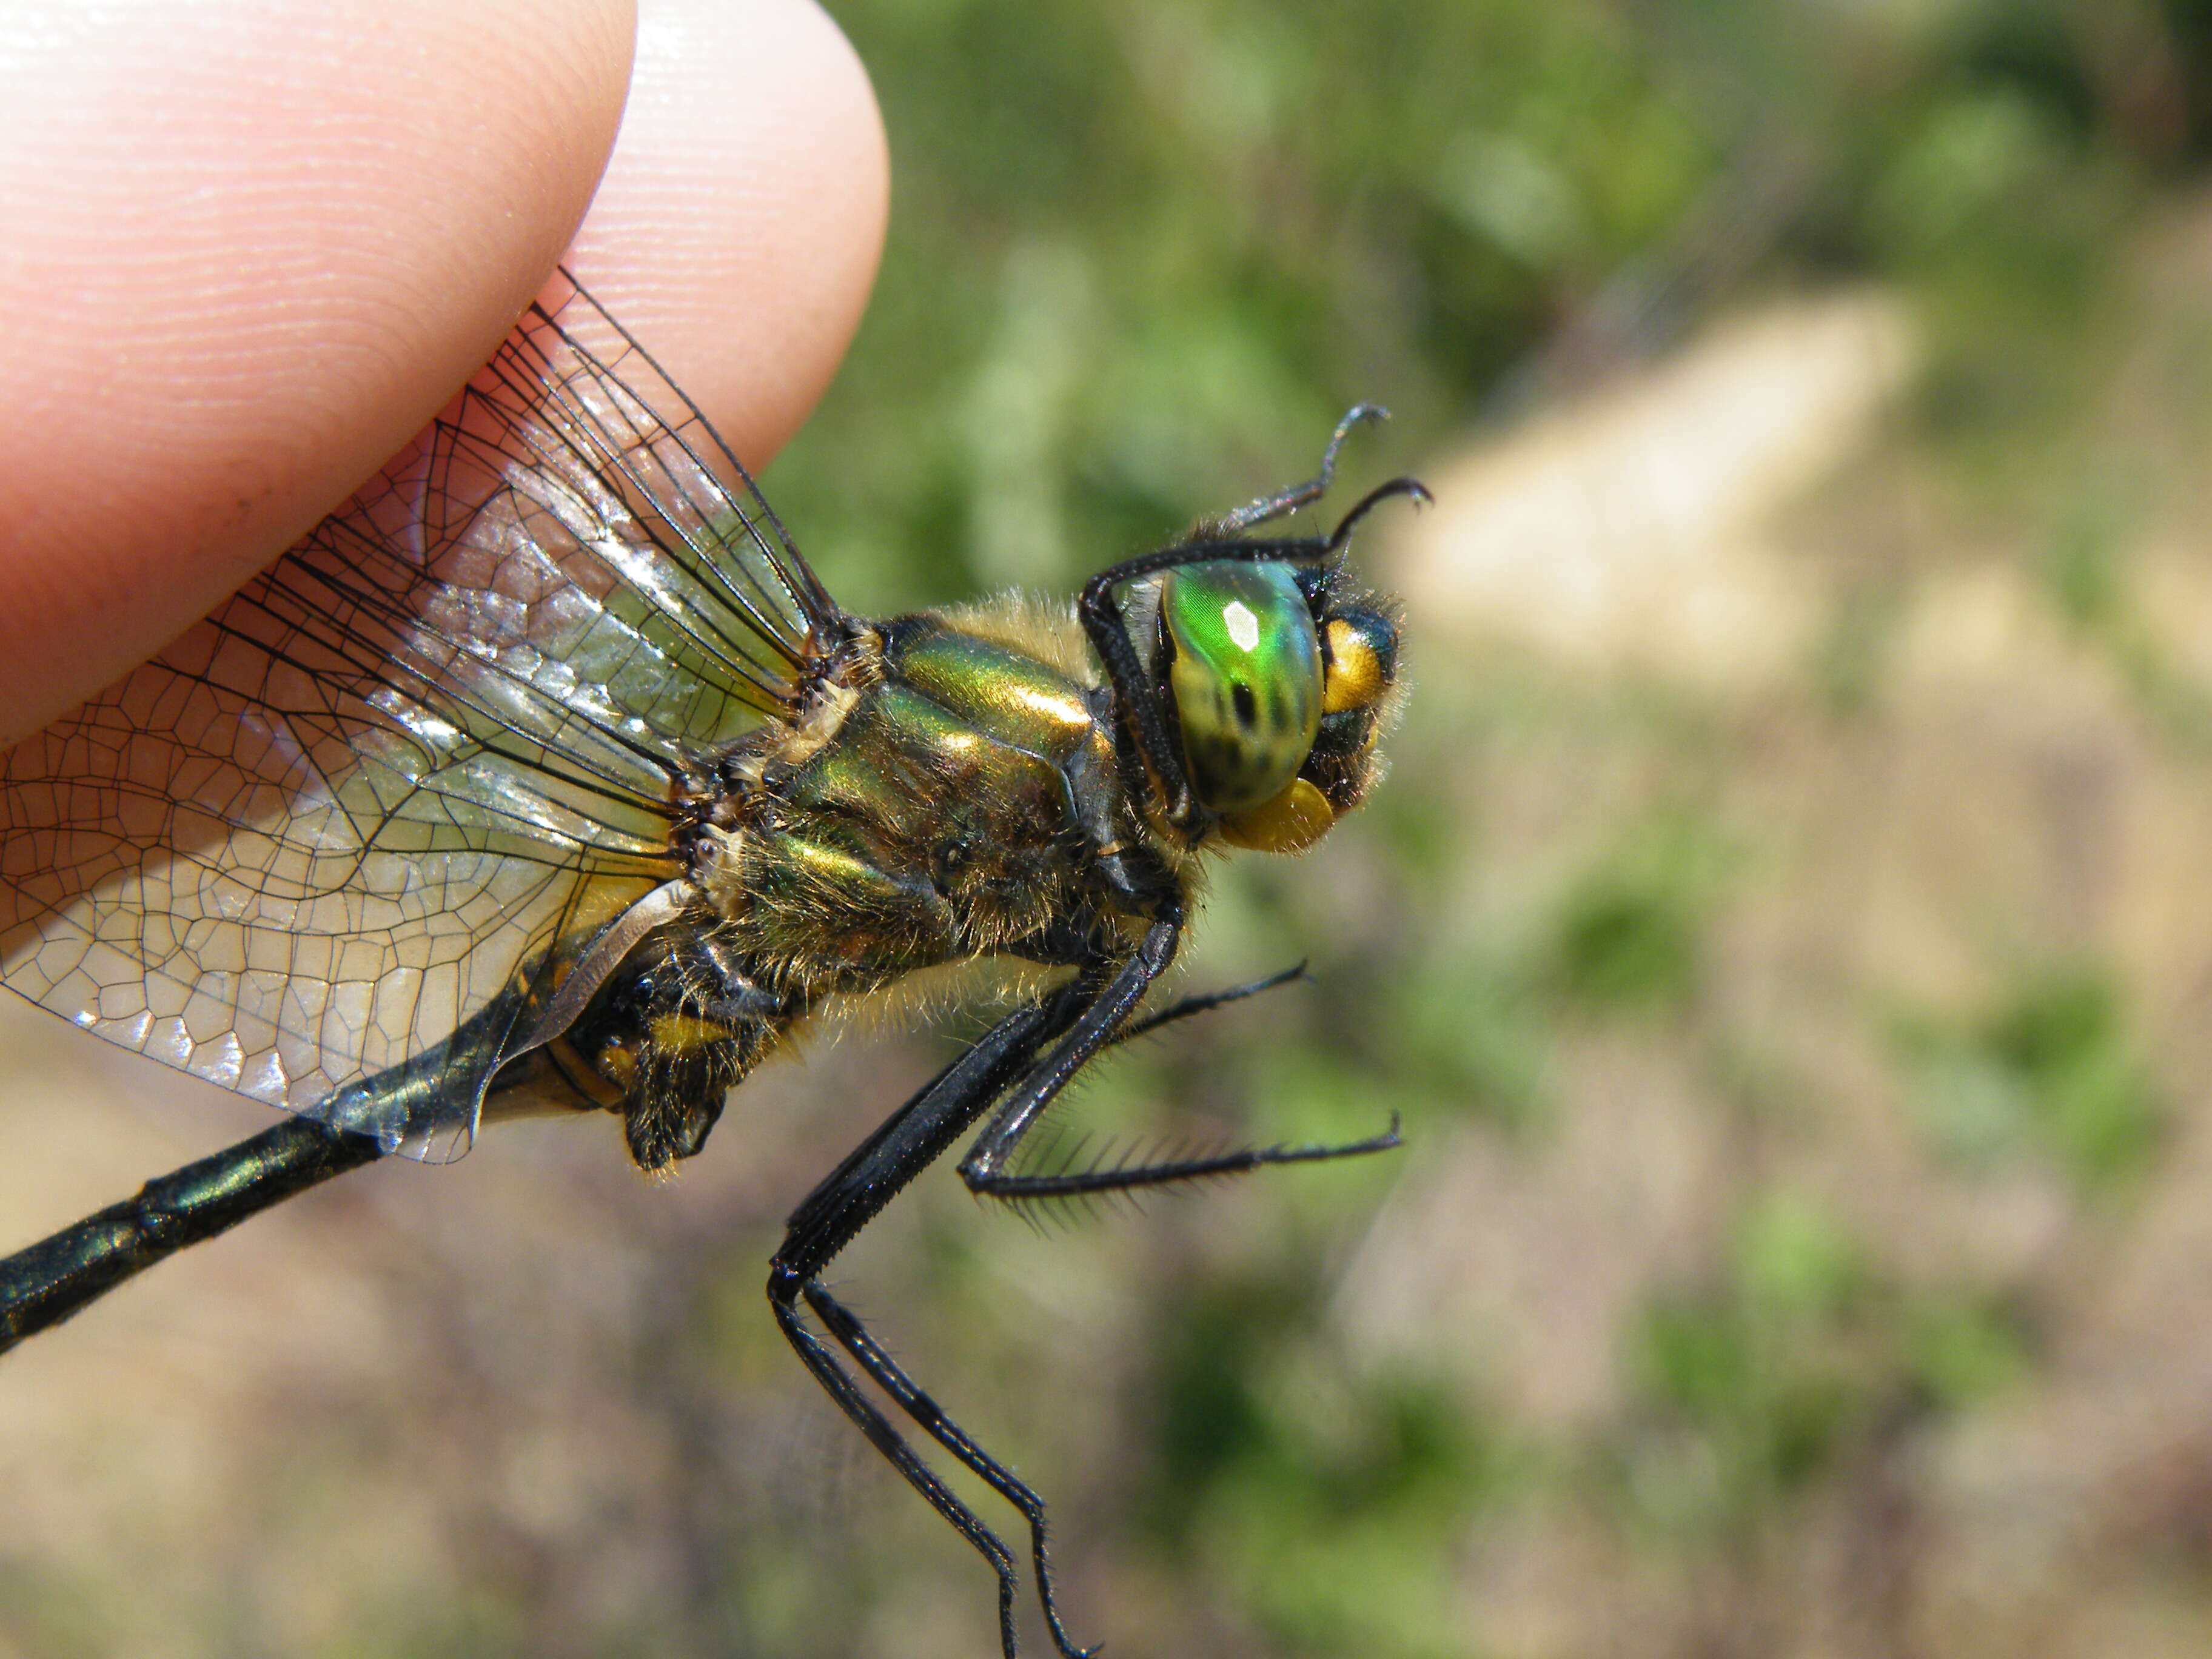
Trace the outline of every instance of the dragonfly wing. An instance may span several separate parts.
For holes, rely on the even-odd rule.
[[[371,486],[172,648],[0,759],[0,981],[101,1036],[272,1104],[379,1134],[388,1147],[434,1158],[465,1149],[487,1085],[573,947],[678,871],[668,846],[670,803],[701,749],[793,712],[842,620],[705,422],[585,294],[532,313],[445,417]]]

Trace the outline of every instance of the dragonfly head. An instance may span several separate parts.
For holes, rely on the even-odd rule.
[[[1375,749],[1396,703],[1399,625],[1383,605],[1346,588],[1340,565],[1317,570],[1285,562],[1221,560],[1177,566],[1164,574],[1158,595],[1160,658],[1168,702],[1191,791],[1231,845],[1279,852],[1304,851],[1359,802],[1381,773]]]

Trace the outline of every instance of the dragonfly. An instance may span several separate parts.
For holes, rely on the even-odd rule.
[[[0,1261],[0,1351],[53,1325],[155,1262],[337,1176],[385,1157],[458,1158],[484,1124],[528,1115],[612,1113],[639,1167],[659,1173],[701,1152],[731,1090],[811,1021],[934,970],[1016,973],[1007,1011],[860,1142],[793,1211],[767,1277],[772,1317],[836,1405],[996,1574],[1002,1650],[1015,1659],[1018,1559],[916,1449],[915,1434],[973,1473],[1022,1516],[1043,1622],[1061,1659],[1080,1659],[1056,1606],[1043,1499],[954,1423],[823,1282],[830,1262],[914,1180],[972,1130],[957,1172],[974,1193],[1017,1203],[1081,1199],[1391,1149],[1399,1125],[1352,1144],[1260,1146],[1138,1164],[1036,1164],[1021,1149],[1067,1085],[1112,1046],[1293,978],[1297,972],[1146,1008],[1191,924],[1202,866],[1218,852],[1301,852],[1361,803],[1380,776],[1379,745],[1402,702],[1398,610],[1355,583],[1346,559],[1355,526],[1382,501],[1427,495],[1408,477],[1370,490],[1325,535],[1257,534],[1324,495],[1348,433],[1381,411],[1354,408],[1329,439],[1318,473],[1094,575],[1071,606],[1008,598],[872,621],[836,605],[741,464],[636,340],[564,270],[444,416],[377,479],[163,654],[0,757],[0,982],[98,1036],[286,1112],[275,1125]]]

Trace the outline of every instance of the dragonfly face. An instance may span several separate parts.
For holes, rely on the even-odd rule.
[[[1397,623],[1364,596],[1346,593],[1334,573],[1300,586],[1295,568],[1287,564],[1216,562],[1170,569],[1162,578],[1159,605],[1162,659],[1190,787],[1200,806],[1218,816],[1221,836],[1231,846],[1279,852],[1302,851],[1362,800],[1376,775],[1375,744],[1395,709]]]
[[[1242,813],[1263,805],[1289,787],[1310,753],[1318,729],[1324,674],[1319,630],[1287,565],[1214,562],[1170,569],[1160,577],[1160,632],[1182,754],[1194,794],[1204,807],[1219,813]]]
[[[580,290],[532,315],[421,448],[170,651],[0,760],[0,981],[100,1036],[301,1115],[305,1138],[141,1200],[133,1212],[0,1262],[0,1347],[171,1250],[325,1174],[380,1152],[458,1156],[484,1119],[530,1111],[614,1111],[646,1169],[697,1153],[730,1091],[793,1028],[836,1000],[878,994],[915,970],[1009,957],[1044,969],[1046,984],[872,1135],[794,1213],[769,1285],[775,1317],[823,1387],[1011,1584],[1012,1556],[908,1449],[817,1328],[943,1446],[1024,1509],[1054,1642],[1073,1654],[1052,1605],[1036,1496],[946,1425],[821,1283],[823,1267],[909,1179],[981,1121],[960,1171],[975,1190],[1015,1200],[1164,1182],[1382,1147],[1273,1148],[1157,1167],[1024,1174],[1013,1155],[1066,1081],[1109,1045],[1223,998],[1139,1012],[1190,914],[1198,863],[1226,846],[1297,851],[1361,801],[1396,699],[1397,624],[1344,570],[1348,534],[1387,484],[1324,537],[1261,538],[1246,533],[1320,496],[1349,416],[1316,480],[1203,526],[1188,541],[1103,572],[1064,612],[1012,601],[872,621],[848,615],[823,591],[740,465],[621,329]]]

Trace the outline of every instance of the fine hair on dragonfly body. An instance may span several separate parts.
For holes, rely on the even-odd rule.
[[[386,1154],[458,1156],[482,1120],[557,1111],[615,1113],[640,1167],[656,1171],[700,1152],[730,1090],[811,1016],[936,969],[1010,960],[1048,976],[865,1139],[791,1213],[766,1284],[774,1319],[819,1386],[996,1574],[1003,1651],[1016,1654],[1017,1557],[907,1441],[902,1419],[1019,1511],[1047,1631],[1063,1659],[1078,1656],[1054,1597],[1043,1500],[962,1431],[823,1285],[829,1264],[917,1176],[973,1131],[957,1170],[971,1192],[1016,1203],[1075,1201],[1394,1147],[1397,1125],[1362,1141],[1024,1168],[1022,1152],[1066,1085],[1109,1047],[1295,979],[1304,969],[1144,1010],[1182,943],[1203,858],[1231,848],[1300,852],[1365,798],[1401,696],[1395,609],[1350,584],[1344,557],[1353,528],[1381,501],[1425,493],[1402,477],[1369,491],[1326,536],[1252,536],[1325,494],[1347,434],[1381,412],[1363,404],[1337,426],[1314,478],[1199,524],[1185,539],[1100,572],[1063,613],[1005,603],[869,621],[836,605],[741,466],[642,349],[564,274],[565,295],[539,305],[413,458],[368,488],[176,647],[0,759],[0,981],[104,1036],[289,1109],[278,1125],[0,1262],[0,1350],[60,1321],[125,1278],[308,1187]],[[190,799],[146,786],[148,777],[193,779]]]

